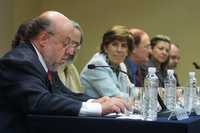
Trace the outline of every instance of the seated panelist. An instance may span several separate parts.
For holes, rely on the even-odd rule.
[[[84,91],[83,87],[81,86],[79,73],[76,67],[73,63],[75,59],[77,54],[76,54],[79,49],[80,51],[80,49],[83,44],[83,33],[82,29],[78,23],[73,21],[73,23],[72,23],[75,29],[79,31],[79,33],[81,33],[82,34],[77,34],[75,40],[76,38],[76,43],[79,45],[77,45],[78,47],[73,51],[72,52],[72,53],[68,61],[58,69],[58,75],[63,84],[72,91],[76,93],[83,93]]]
[[[142,65],[146,64],[149,60],[149,56],[151,49],[150,44],[150,40],[149,36],[146,32],[141,29],[133,28],[132,28],[129,30],[135,41],[135,43],[133,43],[133,47],[134,47],[132,51],[130,51],[129,55],[125,62],[126,65],[129,73],[131,82],[135,84],[135,86],[139,87],[144,86],[144,78],[146,78],[142,76],[145,72],[141,70],[141,65]]]
[[[164,79],[166,78],[167,74],[167,68],[169,60],[169,53],[171,41],[169,37],[164,35],[157,35],[151,38],[151,44],[150,42],[151,47],[152,51],[151,49],[150,59],[146,65],[147,66],[143,66],[144,71],[147,71],[143,74],[147,74],[147,72],[148,67],[156,67],[156,74],[158,77],[159,81],[159,85],[160,87],[164,87]],[[147,75],[143,75],[144,78]]]
[[[133,87],[134,85],[130,83],[127,73],[127,70],[125,64],[123,63],[128,54],[128,52],[132,50],[132,47],[133,39],[130,34],[128,29],[124,26],[123,26],[118,25],[113,27],[109,30],[103,35],[103,39],[100,48],[100,52],[96,53],[86,65],[83,69],[80,75],[81,84],[82,84],[85,89],[85,93],[90,96],[98,98],[104,96],[109,96],[111,97],[116,96],[121,97],[127,100],[128,98],[128,91],[129,87]]]
[[[79,46],[80,38],[80,31],[73,27],[73,22],[62,14],[56,11],[46,11],[39,16],[26,22],[20,26],[16,34],[15,39],[13,42],[13,49],[3,56],[0,60],[0,133],[28,133],[26,118],[26,115],[32,113],[36,114],[57,115],[67,115],[74,116],[85,115],[100,116],[109,113],[117,112],[118,113],[123,112],[126,107],[126,103],[121,99],[116,97],[112,98],[106,97],[91,100],[92,97],[82,94],[74,93],[64,86],[58,77],[57,70],[61,65],[67,63],[70,59],[70,57],[74,55],[76,50]]]

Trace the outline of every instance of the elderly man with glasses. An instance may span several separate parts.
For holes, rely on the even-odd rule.
[[[76,29],[75,29],[71,21],[61,13],[54,11],[48,11],[43,13],[39,16],[21,25],[18,30],[12,45],[14,48],[0,59],[0,107],[0,132],[5,133],[23,133],[27,132],[25,118],[26,114],[31,113],[41,114],[72,115],[76,116],[81,115],[90,115],[97,116],[109,113],[116,112],[118,113],[123,112],[126,107],[126,103],[122,99],[105,97],[97,99],[92,99],[88,96],[83,94],[77,94],[73,93],[62,84],[58,77],[57,72],[58,67],[68,61],[74,54],[79,45],[76,41],[75,35],[81,33]]]

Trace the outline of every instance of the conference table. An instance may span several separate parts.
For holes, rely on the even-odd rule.
[[[188,119],[180,120],[181,121],[175,120],[167,120],[167,118],[163,117],[159,117],[158,120],[154,121],[147,121],[128,119],[117,119],[114,117],[90,117],[78,116],[80,117],[74,116],[63,116],[47,115],[43,115],[29,114],[27,117],[27,123],[28,129],[30,133],[91,133],[145,133],[200,133],[200,116],[192,116]]]

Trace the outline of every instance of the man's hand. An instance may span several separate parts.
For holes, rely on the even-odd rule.
[[[99,98],[92,101],[92,102],[96,102],[101,104],[106,101],[111,99],[109,98],[111,97],[105,96],[100,98]]]
[[[122,98],[118,97],[111,97],[113,98],[107,97],[103,97],[98,99],[97,99],[93,102],[97,102],[101,104],[102,108],[102,115],[104,115],[110,113],[123,113],[128,106],[124,100]]]

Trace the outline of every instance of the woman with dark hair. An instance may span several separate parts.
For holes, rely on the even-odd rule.
[[[123,63],[128,54],[129,49],[131,52],[132,48],[132,45],[133,39],[130,34],[127,27],[123,26],[115,26],[109,30],[104,34],[102,42],[100,48],[100,52],[96,53],[89,62],[84,68],[81,73],[81,82],[85,89],[85,93],[89,95],[98,98],[96,97],[107,96],[118,96],[123,98],[126,99],[128,98],[127,90],[130,86],[130,82],[126,73],[127,71],[125,64]],[[88,69],[88,64],[93,64],[96,66],[109,66],[107,67],[97,67],[94,69]],[[124,71],[125,73],[121,72]]]
[[[164,80],[167,75],[167,68],[169,60],[169,53],[171,41],[169,37],[167,36],[161,35],[157,35],[151,39],[151,43],[150,43],[152,50],[150,55],[150,59],[148,63],[147,64],[145,72],[146,71],[147,73],[147,68],[150,67],[156,67],[156,73],[159,79],[159,83],[160,87],[164,87]]]

